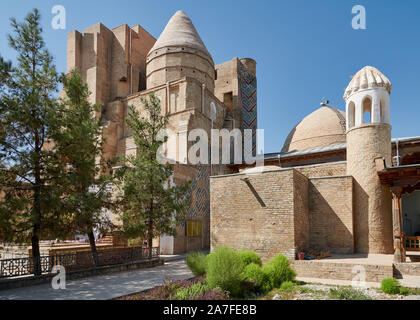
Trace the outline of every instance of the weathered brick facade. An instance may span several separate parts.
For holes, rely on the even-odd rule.
[[[329,251],[336,253],[354,253],[353,208],[353,178],[350,176],[336,176],[338,177],[314,178],[310,179],[309,188],[309,197],[310,247],[314,249]]]
[[[303,174],[309,178],[318,177],[339,176],[346,175],[346,163],[347,162],[343,161],[342,162],[328,163],[324,164],[307,166],[295,167],[295,169]]]
[[[305,210],[295,205],[294,196],[306,197],[301,190],[305,188],[305,182],[300,181],[296,183],[294,177],[301,174],[292,169],[287,170],[280,170],[253,175],[238,174],[211,178],[211,217],[210,221],[211,249],[223,244],[234,248],[255,250],[265,260],[278,253],[282,253],[292,259],[295,255],[295,219],[305,221]],[[305,243],[305,238],[301,232],[296,231],[299,244]],[[248,182],[242,179],[249,178]]]
[[[303,170],[274,168],[259,174],[250,175],[246,171],[240,174],[215,177],[211,178],[211,248],[221,245],[225,245],[240,249],[252,249],[259,253],[266,259],[278,253],[283,253],[291,259],[295,258],[296,251],[304,251],[313,249],[329,251],[333,253],[354,253],[353,206],[353,178],[349,176],[316,177],[310,179],[300,172]],[[308,168],[314,173],[320,173],[330,169],[323,164],[322,169],[314,167]],[[343,170],[343,164],[336,165],[332,164],[332,169]]]

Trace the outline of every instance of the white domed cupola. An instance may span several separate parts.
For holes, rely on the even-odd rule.
[[[346,89],[343,97],[346,102],[346,129],[348,130],[354,127],[358,127],[368,123],[383,123],[390,124],[390,94],[392,87],[391,83],[387,77],[376,68],[370,66],[366,66],[359,71],[358,71],[351,81]]]

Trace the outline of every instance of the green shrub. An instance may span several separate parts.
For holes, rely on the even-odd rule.
[[[243,279],[243,274],[244,266],[238,252],[228,247],[219,247],[211,254],[206,258],[207,265],[206,274],[207,282],[212,289],[218,287],[228,292],[233,296],[237,296],[240,292],[241,283]]]
[[[247,250],[243,250],[239,252],[239,256],[240,256],[244,265],[246,266],[252,263],[254,263],[260,266],[262,265],[261,257],[255,252],[253,251]]]
[[[330,289],[329,294],[329,295],[332,299],[345,300],[371,300],[371,297],[363,293],[362,291],[353,289],[354,288],[347,288],[343,287],[345,288],[339,288],[335,289],[335,288]]]
[[[213,253],[210,253],[206,255],[205,259],[205,263],[206,267],[208,266],[209,262],[209,261],[213,255]]]
[[[205,274],[206,264],[206,256],[204,253],[198,252],[193,252],[186,255],[186,263],[188,267],[192,272],[195,276],[199,276]]]
[[[247,281],[254,282],[257,291],[264,292],[270,291],[272,288],[270,280],[268,276],[263,271],[262,266],[261,268],[258,264],[252,263],[251,263],[244,268],[244,277]]]
[[[254,263],[249,263],[244,269],[244,276],[246,280],[258,282],[257,283],[260,285],[263,283],[264,279],[264,274],[261,267],[258,264]]]
[[[280,287],[280,290],[286,292],[291,292],[295,290],[296,289],[296,285],[292,282],[290,281],[286,281],[282,283]]]
[[[209,289],[208,285],[205,283],[198,282],[188,287],[186,287],[177,291],[175,295],[175,299],[178,300],[188,300],[192,299],[197,296],[202,295]]]
[[[399,290],[399,294],[402,295],[409,295],[411,292],[412,291],[408,288],[404,287],[400,287]]]
[[[296,275],[295,271],[290,267],[290,263],[286,256],[282,255],[283,254],[279,254],[266,262],[262,269],[265,275],[270,283],[271,288],[279,288],[284,281],[290,281],[294,279]]]
[[[386,293],[391,294],[398,294],[400,291],[400,286],[398,280],[394,278],[388,278],[381,281],[381,290]]]
[[[243,273],[245,281],[246,281],[253,285],[253,291],[263,292],[267,291],[267,281],[268,283],[267,278],[264,274],[261,267],[257,264],[255,263],[251,263],[244,268],[244,273]]]

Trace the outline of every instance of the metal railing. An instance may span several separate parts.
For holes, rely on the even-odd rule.
[[[96,253],[88,252],[82,252],[71,254],[67,254],[51,256],[40,256],[39,263],[35,264],[35,258],[21,258],[0,260],[0,278],[24,276],[34,274],[35,265],[37,265],[43,275],[50,273],[55,265],[60,265],[65,267],[66,271],[75,271],[86,270],[98,267],[116,265],[145,260],[149,259],[149,250],[152,250],[152,258],[159,258],[159,247],[152,248],[134,247],[131,248],[103,250]]]

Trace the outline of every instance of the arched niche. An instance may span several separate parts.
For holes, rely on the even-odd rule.
[[[372,121],[372,98],[369,96],[365,96],[362,101],[362,123],[371,123]]]

